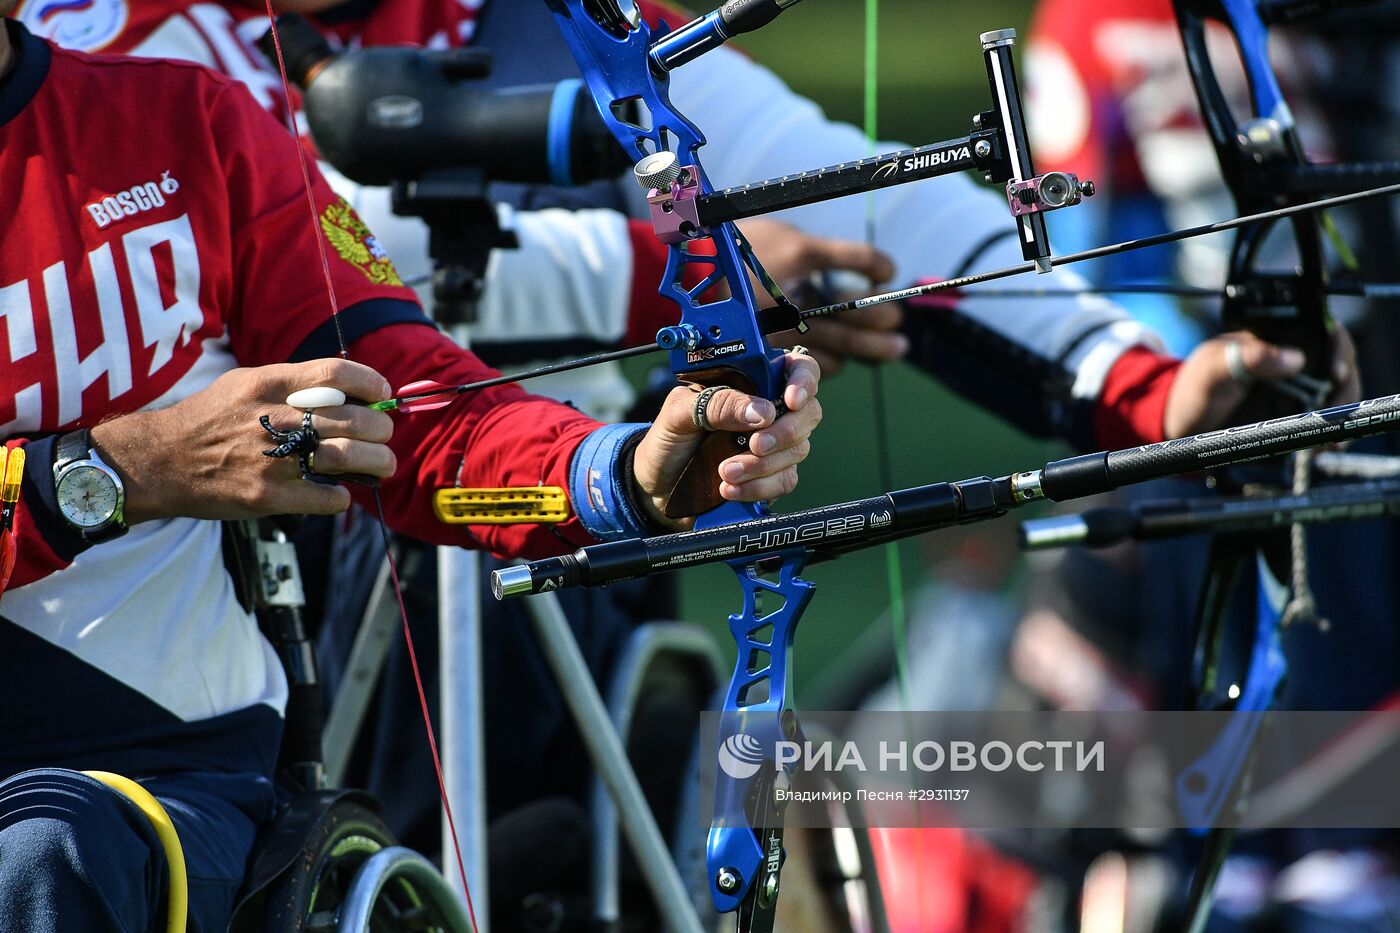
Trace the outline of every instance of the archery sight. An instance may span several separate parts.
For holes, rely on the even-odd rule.
[[[1050,271],[1050,247],[1042,213],[1076,205],[1094,193],[1094,184],[1065,171],[1034,175],[1020,91],[1011,54],[1016,31],[1008,29],[983,34],[981,41],[995,109],[973,117],[974,132],[964,137],[710,192],[704,191],[694,166],[684,164],[677,153],[667,150],[648,154],[635,165],[634,174],[647,195],[654,230],[661,242],[671,245],[709,236],[724,223],[944,175],[971,170],[981,171],[987,181],[1003,184],[1010,211],[1020,228],[1023,255],[1043,272]],[[656,41],[652,48],[652,59],[677,35],[688,34],[720,16],[722,9]]]
[[[1035,174],[1011,52],[1014,31],[985,33],[981,45],[995,108],[975,117],[972,133],[959,139],[716,191],[709,183],[697,154],[705,138],[669,101],[669,72],[741,32],[767,23],[793,3],[738,0],[677,30],[650,28],[631,0],[547,0],[584,76],[599,112],[646,189],[656,232],[670,248],[661,294],[680,305],[680,323],[659,332],[656,343],[470,385],[414,384],[375,408],[426,411],[474,389],[665,349],[678,380],[698,385],[726,385],[776,400],[785,382],[784,354],[765,339],[814,317],[952,289],[1230,229],[1247,228],[1240,264],[1231,268],[1226,300],[1278,285],[1314,310],[1328,290],[1324,274],[1306,281],[1246,274],[1269,223],[1400,191],[1400,183],[1358,192],[1335,170],[1274,164],[1280,148],[1266,144],[1272,125],[1254,124],[1240,146],[1232,123],[1225,137],[1235,156],[1226,177],[1261,196],[1239,199],[1245,217],[1053,258],[1046,235],[1045,212],[1079,203],[1093,188],[1069,173]],[[667,503],[668,514],[700,514],[693,532],[602,545],[493,574],[493,589],[502,596],[605,583],[701,563],[730,563],[743,590],[743,609],[729,618],[739,657],[724,704],[723,735],[764,741],[794,735],[799,728],[789,700],[788,662],[796,626],[814,591],[799,575],[808,562],[950,524],[993,518],[1035,498],[1070,499],[1162,476],[1199,471],[1400,427],[1400,397],[1389,397],[1130,450],[1073,458],[1013,476],[939,484],[776,517],[764,504],[722,503],[715,488],[713,465],[743,448],[746,438],[713,433]],[[1020,265],[800,312],[782,297],[731,220],[964,170],[977,170],[1003,186],[1026,261]],[[772,930],[783,858],[778,779],[719,774],[707,858],[712,897],[719,911],[738,913],[740,931]],[[1180,0],[1178,11],[1192,29],[1199,19],[1233,13],[1246,0]],[[1286,108],[1256,107],[1277,123],[1287,150],[1292,148]],[[774,294],[776,310],[759,310],[749,272]],[[1227,310],[1226,321],[1258,325],[1237,300]],[[1305,266],[1320,256],[1312,236],[1299,235]],[[1260,82],[1262,104],[1283,104],[1272,82]],[[1275,678],[1258,678],[1248,694],[1269,695]],[[1257,28],[1241,39],[1246,54],[1259,48]],[[1335,196],[1304,204],[1303,189]],[[1269,8],[1292,12],[1303,5],[1291,0]],[[1380,169],[1364,174],[1367,182],[1388,180]],[[728,285],[729,297],[711,298],[715,285]],[[1323,332],[1315,318],[1302,327],[1312,335]],[[690,247],[706,239],[713,254]],[[1278,628],[1261,616],[1261,630]]]

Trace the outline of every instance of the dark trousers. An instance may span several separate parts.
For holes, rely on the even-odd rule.
[[[127,798],[77,771],[46,769],[22,772],[0,783],[0,933],[157,933],[164,930],[169,877],[164,851],[147,818]],[[166,808],[179,834],[187,866],[189,897],[188,933],[221,933],[225,930],[251,854],[259,822],[271,814],[275,794],[268,779],[255,775],[187,773],[140,781]]]

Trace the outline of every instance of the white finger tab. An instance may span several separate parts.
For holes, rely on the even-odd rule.
[[[340,390],[330,387],[313,387],[292,392],[286,399],[286,405],[301,410],[309,410],[343,405],[346,401],[346,394]]]

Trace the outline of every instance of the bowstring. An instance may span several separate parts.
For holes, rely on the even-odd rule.
[[[891,541],[884,546],[887,583],[890,593],[890,614],[893,631],[896,681],[902,705],[906,711],[911,709],[908,648],[908,622],[900,548],[897,542]],[[866,0],[865,13],[863,108],[867,155],[875,155],[879,140],[878,104],[879,98],[878,60],[879,44],[879,0]],[[876,454],[876,467],[882,489],[893,489],[892,460],[889,449],[887,394],[883,364],[875,363],[870,368]],[[865,237],[867,245],[875,246],[877,229],[877,205],[875,192],[868,192],[865,198]]]
[[[449,800],[431,714],[412,635],[379,488],[372,485],[371,491],[393,590],[400,613],[402,630],[442,805],[447,821],[472,933],[478,933],[478,924],[454,816]],[[307,153],[298,129],[288,73],[271,0],[264,0],[266,12],[284,97],[286,124],[296,150],[308,208],[313,227],[319,230],[321,223],[315,199]],[[324,237],[319,232],[314,236],[338,344],[340,359],[349,360],[348,346],[340,317],[340,308],[333,281]]]
[[[901,550],[898,540],[890,540],[884,547],[897,687],[907,732],[913,732],[911,718],[913,707],[911,694],[908,621]],[[863,95],[863,118],[868,156],[876,155],[879,144],[879,0],[866,0],[865,15]],[[889,444],[890,437],[885,372],[885,364],[877,362],[870,367],[877,472],[882,489],[893,489],[893,459]],[[922,809],[915,805],[915,878],[923,878],[929,864],[926,835],[922,830]],[[874,247],[877,241],[878,206],[876,193],[872,191],[865,195],[865,237],[867,245]],[[916,882],[917,900],[916,916],[921,924],[927,915],[924,884]],[[882,896],[877,875],[871,896]]]

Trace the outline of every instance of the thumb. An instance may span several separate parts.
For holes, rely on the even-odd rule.
[[[1307,361],[1301,350],[1291,347],[1284,347],[1269,343],[1249,333],[1242,332],[1230,335],[1223,348],[1227,367],[1231,355],[1238,354],[1239,364],[1247,374],[1259,380],[1270,381],[1291,377],[1303,371]],[[1231,349],[1229,343],[1234,343],[1238,349]]]
[[[732,388],[721,388],[709,395],[704,405],[703,420],[709,431],[747,433],[769,426],[777,417],[777,410],[773,403]],[[693,391],[683,391],[679,394],[684,403],[663,408],[665,427],[674,434],[703,434],[705,430],[695,423],[696,411],[701,397]]]

